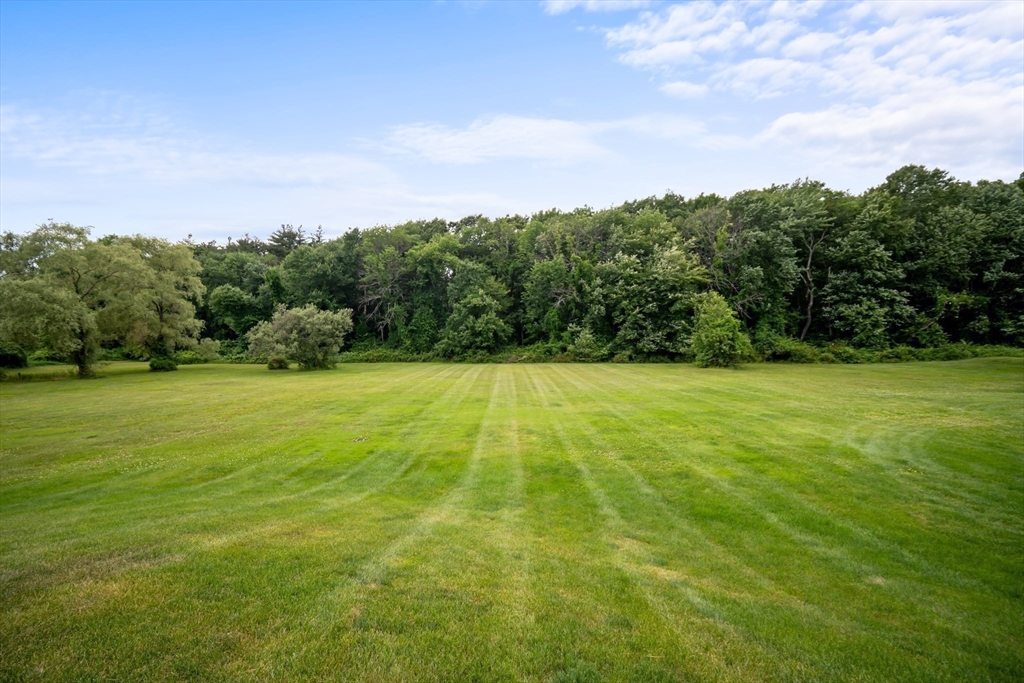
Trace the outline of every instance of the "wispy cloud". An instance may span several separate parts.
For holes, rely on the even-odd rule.
[[[608,46],[619,53],[620,62],[655,73],[665,94],[682,99],[713,93],[749,101],[791,98],[791,110],[762,123],[762,131],[750,139],[752,143],[776,143],[817,155],[836,155],[853,163],[898,164],[913,160],[948,165],[986,165],[994,172],[1005,173],[1020,165],[1024,144],[1024,3],[972,2],[742,3],[691,2],[642,13],[633,21],[604,31]],[[807,101],[825,102],[809,109]]]
[[[152,103],[109,93],[89,93],[76,98],[77,106],[43,110],[18,103],[0,106],[0,154],[4,171],[0,200],[4,207],[4,229],[23,230],[51,216],[95,223],[98,230],[150,231],[177,239],[190,231],[198,237],[221,237],[286,220],[298,222],[309,216],[336,234],[346,227],[435,215],[455,217],[478,211],[507,212],[510,200],[490,191],[427,190],[411,185],[386,163],[353,154],[322,151],[268,154],[241,142],[231,146],[227,141],[194,134]],[[44,214],[25,213],[38,205],[46,207]]]
[[[474,163],[494,159],[528,159],[557,162],[574,162],[603,156],[607,151],[593,141],[593,130],[587,125],[572,121],[502,115],[473,121],[468,127],[459,129],[439,124],[418,123],[396,127],[389,140],[396,149],[410,151],[434,161],[446,163]]]
[[[545,13],[554,15],[566,13],[578,8],[588,12],[610,12],[647,7],[651,4],[649,0],[546,0],[542,3]]]
[[[705,84],[694,83],[683,81],[674,81],[663,84],[660,88],[661,91],[673,97],[684,99],[689,99],[702,97],[707,94],[709,87]]]
[[[1012,177],[1021,171],[1022,149],[1021,122],[1024,118],[1021,104],[1024,100],[1024,86],[1006,88],[992,83],[976,83],[958,86],[954,98],[941,94],[941,84],[936,84],[919,93],[913,91],[887,97],[871,106],[853,103],[837,104],[823,110],[788,113],[774,120],[758,137],[763,141],[802,150],[806,153],[845,164],[891,168],[908,161],[946,167],[953,163],[973,175]]]
[[[382,165],[349,155],[322,153],[274,155],[227,148],[174,126],[169,118],[155,114],[144,103],[120,97],[98,96],[86,100],[90,105],[76,112],[36,110],[14,105],[0,106],[0,144],[4,157],[13,160],[26,160],[42,166],[70,168],[91,175],[112,175],[131,174],[135,179],[172,183],[197,181],[210,182],[246,182],[265,185],[328,185],[355,182],[390,182],[395,177]]]
[[[557,119],[501,115],[477,119],[462,129],[434,123],[422,123],[400,126],[393,130],[387,147],[390,151],[414,153],[434,162],[454,164],[470,164],[502,159],[519,159],[556,164],[574,164],[613,156],[612,147],[607,143],[612,135],[634,134],[697,147],[720,145],[723,141],[708,137],[704,125],[690,118],[671,115],[648,115],[611,120],[583,122]]]

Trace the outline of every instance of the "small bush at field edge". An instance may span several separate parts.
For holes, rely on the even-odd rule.
[[[0,343],[0,368],[23,368],[28,366],[28,356],[23,349],[16,345]]]
[[[153,358],[149,363],[150,371],[156,372],[175,371],[177,370],[177,365],[172,358],[161,357],[159,358]]]

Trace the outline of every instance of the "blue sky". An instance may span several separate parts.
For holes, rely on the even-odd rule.
[[[601,207],[666,191],[726,193],[809,177],[858,193],[906,162],[943,167],[962,179],[1015,179],[1024,169],[1024,2],[683,3],[627,2],[215,3],[0,3],[0,229],[23,232],[50,218],[94,227],[96,234],[141,232],[172,238],[222,239],[248,232],[263,237],[283,222],[323,228],[327,234],[416,218],[527,213],[548,208]]]

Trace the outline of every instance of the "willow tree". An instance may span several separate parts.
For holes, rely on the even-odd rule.
[[[122,306],[134,293],[134,289],[146,276],[146,267],[138,251],[127,244],[89,241],[87,229],[51,222],[17,241],[5,256],[3,273],[0,281],[0,338],[29,349],[45,347],[70,359],[82,377],[91,375],[108,320],[103,314],[112,307]]]
[[[188,246],[183,244],[173,244],[163,239],[135,236],[115,239],[114,244],[129,246],[136,251],[145,266],[131,293],[119,298],[116,306],[109,307],[107,311],[111,328],[118,331],[126,343],[153,356],[166,356],[176,350],[194,348],[202,328],[202,322],[196,319],[196,306],[201,300],[206,290],[199,277],[201,267]]]
[[[198,276],[199,267],[187,247],[153,239],[108,237],[98,241],[90,240],[88,229],[50,222],[24,237],[6,235],[0,264],[0,340],[30,349],[44,348],[70,359],[82,377],[90,376],[103,340],[133,344],[155,353],[194,345],[202,324],[195,319],[195,301],[204,291]]]

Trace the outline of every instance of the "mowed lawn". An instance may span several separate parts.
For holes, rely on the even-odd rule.
[[[1024,360],[995,358],[956,362],[861,366],[754,365],[738,370],[704,370],[682,365],[498,365],[420,364],[345,365],[325,372],[271,372],[260,366],[190,366],[173,373],[150,373],[126,364],[93,381],[9,382],[0,386],[0,680],[718,681],[723,680],[947,681],[1020,680],[1024,675]]]

